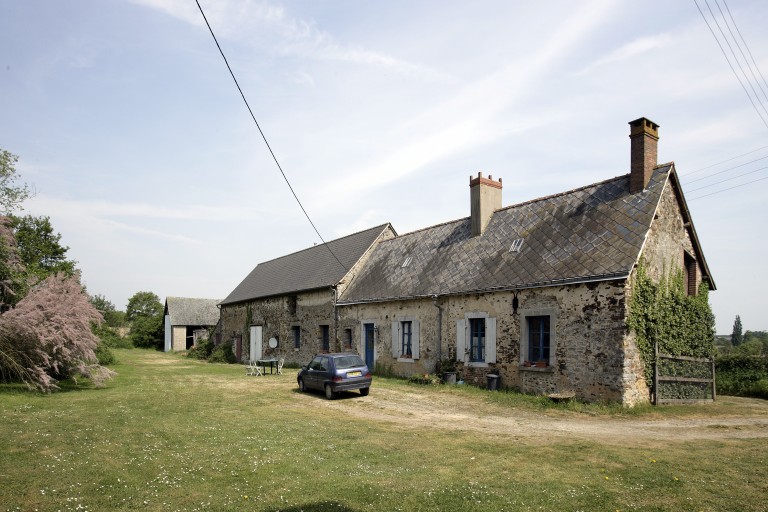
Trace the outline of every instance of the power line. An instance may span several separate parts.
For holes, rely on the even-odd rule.
[[[768,82],[763,75],[752,54],[747,43],[737,25],[735,21],[727,4],[726,0],[722,0],[725,6],[732,23],[745,47],[755,68],[762,79],[763,82],[768,90]],[[767,100],[768,100],[768,96],[763,88],[762,83],[761,85],[755,76],[755,79]],[[749,63],[745,56],[745,60],[749,67]],[[751,65],[750,68],[751,71]]]
[[[741,62],[735,52],[728,38],[720,25],[709,4],[708,0],[704,0],[711,15],[722,37],[729,49],[733,58],[755,97],[763,111],[768,115],[768,111],[756,91],[753,83],[749,78],[743,68]],[[714,0],[720,12],[726,27],[730,30],[724,15],[717,0]],[[734,41],[741,52],[740,47],[734,36]],[[734,34],[731,32],[732,38]]]
[[[693,192],[707,188],[712,187],[725,182],[734,180],[763,170],[768,169],[768,166],[760,168],[732,177],[710,184],[699,187],[688,191],[689,193]]]
[[[717,191],[704,195],[693,198],[687,199],[688,202],[718,194],[724,192],[737,188],[768,179],[768,176],[761,178],[745,183]]]
[[[768,128],[768,121],[765,119],[752,98],[743,82],[731,63],[729,58],[706,17],[699,5],[697,0],[693,0],[706,24],[712,34],[728,64],[737,80],[743,89],[753,107],[760,118],[764,125]],[[706,4],[707,0],[705,0]],[[707,5],[709,7],[708,2]]]
[[[736,166],[725,169],[709,175],[686,182],[687,185],[700,181],[705,180],[718,175],[750,164],[761,160],[768,159],[768,154],[767,156],[756,159]]]
[[[223,51],[201,6],[199,0],[195,0],[201,14],[217,47],[236,86],[267,148],[282,176],[302,211],[317,235],[333,257],[341,266],[345,271],[349,270],[339,259],[332,250],[322,236],[312,220],[298,197],[275,155],[250,106]]]
[[[722,161],[699,169],[681,174],[688,176],[717,166],[737,159],[759,151],[768,148],[768,145],[767,145],[748,152]]]

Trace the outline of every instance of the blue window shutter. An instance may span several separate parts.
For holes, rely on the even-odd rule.
[[[419,332],[420,328],[420,324],[418,320],[412,320],[412,355],[413,359],[419,359],[419,341],[420,337]]]
[[[391,322],[392,336],[392,354],[393,358],[398,358],[400,354],[400,346],[401,342],[400,335],[400,324],[396,321]]]
[[[464,362],[466,342],[466,319],[459,319],[457,322],[456,336],[457,334],[456,343],[456,361],[460,362]]]
[[[485,363],[496,363],[496,318],[486,318],[486,346]]]

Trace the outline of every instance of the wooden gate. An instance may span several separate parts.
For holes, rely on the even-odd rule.
[[[716,398],[715,365],[714,359],[700,358],[684,356],[675,356],[667,354],[660,354],[656,345],[656,358],[654,366],[654,404],[675,403],[690,403],[713,402]]]

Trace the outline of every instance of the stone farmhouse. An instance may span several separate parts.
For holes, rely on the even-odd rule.
[[[218,299],[208,299],[173,297],[166,297],[164,312],[164,352],[189,350],[199,339],[207,338],[209,329],[217,324],[219,320],[219,311],[217,305]]]
[[[221,303],[221,318],[220,331],[223,340],[233,339],[233,349],[239,362],[270,357],[281,357],[292,363],[307,363],[317,352],[341,349],[336,321],[336,300],[347,284],[362,267],[377,243],[397,235],[391,225],[386,224],[259,264]],[[354,349],[348,339],[343,348]]]
[[[503,386],[534,393],[572,392],[585,400],[609,400],[631,405],[649,400],[649,387],[643,376],[643,363],[633,335],[626,327],[632,279],[641,260],[654,278],[677,269],[684,270],[689,294],[694,294],[703,281],[713,291],[715,287],[694,228],[673,163],[657,165],[658,125],[644,118],[630,122],[631,162],[629,174],[544,198],[504,207],[501,203],[502,180],[481,175],[470,177],[470,216],[398,236],[388,224],[328,244],[350,271],[340,270],[322,245],[259,265],[221,305],[222,326],[238,340],[249,334],[250,354],[260,354],[264,333],[281,340],[275,352],[298,362],[321,350],[356,350],[374,367],[385,368],[404,376],[434,372],[440,361],[453,360],[466,382],[484,386],[488,372],[499,374]],[[336,269],[332,279],[315,281],[309,269]],[[347,254],[351,240],[360,238],[371,242]],[[247,359],[239,340],[236,344],[239,359]],[[305,261],[317,257],[315,265]]]

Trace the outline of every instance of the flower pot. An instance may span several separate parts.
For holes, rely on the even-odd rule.
[[[444,372],[443,375],[443,382],[446,384],[456,384],[456,372]]]
[[[537,361],[535,364],[536,367],[540,368],[544,368],[548,366],[548,363],[545,361]]]
[[[500,376],[495,374],[487,374],[487,389],[490,391],[497,391],[499,388]]]

